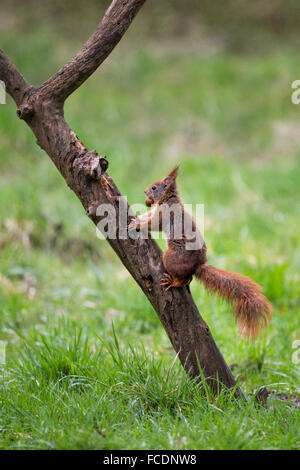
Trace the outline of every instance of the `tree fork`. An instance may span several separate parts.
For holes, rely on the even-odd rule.
[[[89,151],[70,128],[64,119],[63,108],[65,100],[74,91],[94,72],[110,53],[123,36],[145,0],[113,0],[96,30],[70,62],[40,86],[34,87],[28,84],[4,52],[0,48],[0,79],[6,84],[6,89],[18,106],[17,115],[26,122],[36,136],[38,145],[48,154],[70,187],[79,198],[89,218],[97,225],[100,219],[96,212],[97,207],[104,203],[112,204],[116,212],[118,224],[121,193],[107,173],[108,162],[104,156],[99,157],[96,151]],[[185,370],[191,377],[200,379],[201,375],[199,365],[214,393],[218,394],[223,385],[231,390],[237,383],[216,344],[207,325],[202,318],[193,300],[189,288],[179,288],[166,291],[160,284],[164,269],[162,263],[162,253],[155,241],[150,238],[146,240],[121,239],[118,235],[121,227],[117,226],[117,239],[107,239],[111,246],[151,303],[161,321],[176,352]],[[236,395],[242,393],[237,387]]]

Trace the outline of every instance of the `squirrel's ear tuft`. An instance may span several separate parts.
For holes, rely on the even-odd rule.
[[[175,180],[177,178],[179,169],[179,165],[175,167],[169,172],[170,173],[166,176],[170,177],[170,178]]]
[[[178,166],[174,167],[164,179],[164,181],[168,184],[172,182],[173,181],[175,181],[178,175],[179,168],[179,164]]]

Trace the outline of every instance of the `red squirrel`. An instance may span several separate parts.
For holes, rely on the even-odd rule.
[[[266,327],[271,319],[271,304],[261,292],[263,288],[248,277],[235,273],[218,269],[206,263],[206,246],[196,225],[190,214],[185,211],[179,196],[176,181],[178,173],[178,167],[174,167],[164,179],[154,182],[144,191],[146,195],[146,205],[153,208],[147,213],[139,216],[131,221],[129,229],[164,232],[167,237],[168,248],[163,254],[162,261],[166,271],[161,284],[167,289],[189,285],[194,275],[210,293],[217,293],[229,302],[235,304],[234,316],[238,327],[239,334],[248,339],[255,340],[262,329]],[[176,222],[174,217],[173,208],[180,212],[183,220],[188,221],[187,225],[193,229],[188,234],[182,221]],[[188,249],[188,244],[196,241],[200,242],[196,249]]]

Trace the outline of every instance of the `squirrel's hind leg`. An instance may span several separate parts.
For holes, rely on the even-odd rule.
[[[192,279],[192,277],[191,277],[187,279],[182,279],[174,277],[170,274],[166,272],[163,277],[161,283],[161,285],[166,287],[166,291],[167,290],[173,287],[179,287],[188,286],[190,283]]]

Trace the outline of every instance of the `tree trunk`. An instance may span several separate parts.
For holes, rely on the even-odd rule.
[[[6,88],[18,106],[17,115],[25,121],[36,136],[38,145],[46,151],[70,187],[77,195],[91,220],[96,224],[102,219],[96,213],[97,207],[103,204],[112,204],[118,217],[122,201],[120,192],[106,171],[108,165],[105,157],[99,157],[96,151],[89,151],[70,128],[64,119],[63,108],[65,99],[84,82],[107,57],[122,37],[145,0],[114,0],[97,29],[70,62],[40,86],[35,88],[27,84],[19,72],[0,48],[0,79],[5,82]],[[216,344],[207,325],[200,315],[188,288],[177,288],[166,291],[160,284],[163,273],[161,251],[154,240],[123,238],[119,235],[124,228],[117,224],[117,237],[108,241],[122,262],[148,298],[157,313],[186,372],[192,377],[200,377],[199,365],[216,395],[224,384],[228,388],[235,387],[235,381]]]

